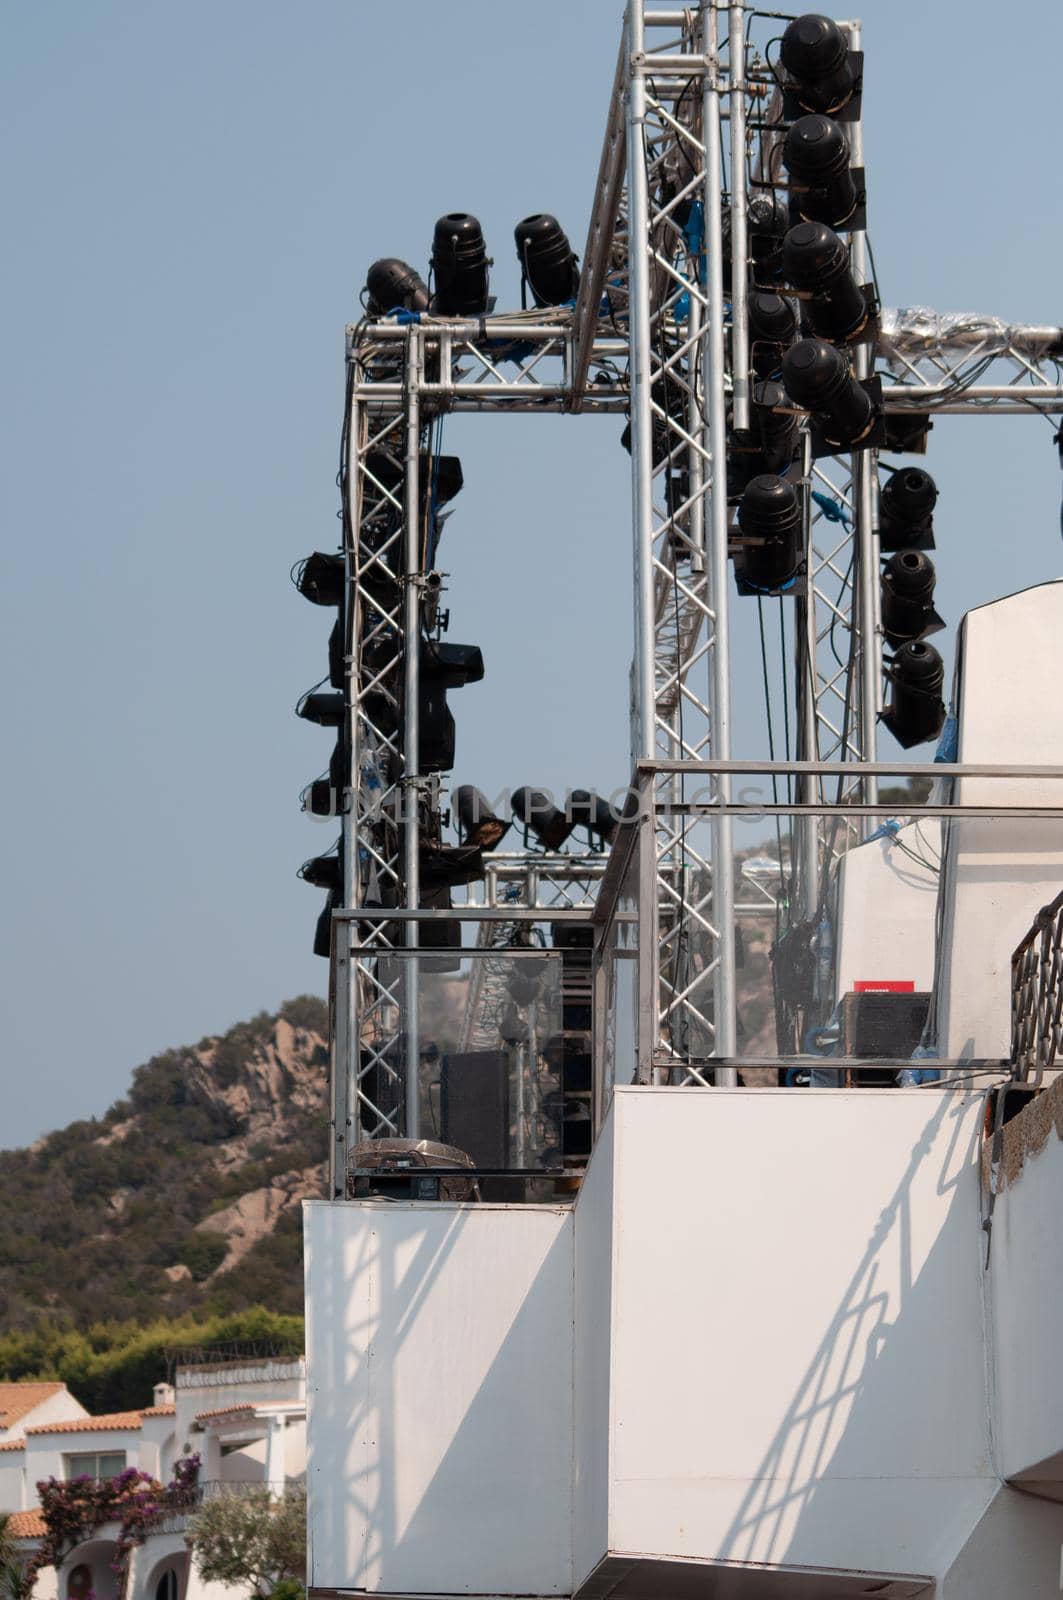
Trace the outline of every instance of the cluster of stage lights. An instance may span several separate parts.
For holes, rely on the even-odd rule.
[[[361,685],[357,716],[383,762],[382,782],[397,775],[404,717],[401,644],[397,621],[402,581],[402,516],[393,502],[405,472],[401,453],[386,449],[369,450],[365,462],[359,544],[364,637],[347,645],[347,567],[343,554],[316,552],[297,565],[292,576],[305,599],[337,612],[329,640],[327,681],[304,693],[296,708],[300,718],[336,732],[328,769],[302,791],[303,809],[317,817],[337,817],[350,806],[352,778],[345,654],[351,645],[359,653]],[[435,224],[431,255],[432,291],[413,267],[395,257],[377,259],[369,269],[363,300],[369,318],[401,311],[451,317],[480,316],[490,310],[489,259],[479,221],[468,213],[448,213]],[[479,647],[447,643],[439,637],[448,620],[440,610],[442,575],[430,570],[420,579],[423,631],[418,677],[417,771],[424,777],[449,772],[455,764],[456,727],[447,702],[448,691],[481,680],[485,669]],[[579,281],[578,260],[556,218],[538,213],[517,224],[515,242],[524,286],[538,307],[562,305],[574,299]],[[420,904],[427,909],[449,908],[451,888],[483,877],[485,868],[478,838],[451,847],[440,842],[440,813],[430,808],[421,819]],[[460,460],[420,452],[421,520],[430,526],[433,553],[441,526],[440,509],[462,489]],[[299,876],[329,894],[317,924],[315,952],[329,955],[332,911],[344,901],[343,864],[339,846],[304,863]],[[524,838],[562,838],[556,818],[539,810],[540,791],[529,791]],[[564,837],[582,820],[592,843],[604,840],[612,822],[588,795],[581,811],[578,803]],[[420,927],[420,943],[428,949],[460,945],[459,923],[435,920]],[[396,904],[394,890],[380,886],[373,903]],[[401,928],[387,928],[384,936],[401,943]]]
[[[522,786],[511,793],[510,804],[513,821],[522,829],[525,843],[535,840],[545,851],[560,851],[577,828],[585,831],[592,849],[602,849],[613,841],[619,822],[616,811],[609,802],[593,791],[576,789],[569,792],[563,809],[557,806],[547,791]],[[487,798],[474,786],[462,785],[453,790],[452,801],[455,824],[462,842],[484,851],[495,850],[513,824],[493,811]]]
[[[865,227],[864,171],[853,165],[847,126],[860,114],[864,63],[835,21],[810,13],[789,23],[781,39],[784,138],[780,151],[788,182],[752,195],[747,214],[749,246],[747,307],[752,405],[749,429],[728,428],[728,499],[736,508],[735,564],[740,594],[778,594],[793,590],[803,572],[804,489],[795,471],[802,445],[800,415],[807,415],[813,458],[888,446],[899,451],[913,444],[884,414],[877,380],[858,378],[850,355],[854,346],[873,342],[877,329],[874,288],[858,281],[842,233]],[[881,607],[883,636],[895,654],[887,669],[892,694],[883,719],[903,747],[935,737],[944,722],[942,659],[925,638],[944,625],[934,608],[935,569],[925,550],[933,547],[932,516],[937,490],[926,471],[904,467],[894,471],[881,489]],[[730,257],[729,208],[724,211],[725,286],[741,266]],[[666,437],[654,451],[659,464],[669,448]],[[669,412],[668,396],[655,396]]]
[[[398,258],[382,258],[373,263],[366,277],[365,304],[369,316],[380,316],[398,310],[452,317],[477,317],[490,310],[489,269],[491,265],[480,222],[471,214],[455,212],[442,216],[435,225],[431,255],[433,293],[414,268]],[[579,280],[578,259],[557,219],[548,214],[533,214],[518,223],[513,233],[523,278],[538,308],[564,305],[575,299]]]

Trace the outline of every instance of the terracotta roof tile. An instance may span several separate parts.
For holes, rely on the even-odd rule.
[[[28,1428],[27,1435],[33,1435],[90,1431],[139,1430],[141,1426],[141,1411],[129,1411],[96,1416],[92,1416]]]
[[[25,1440],[21,1438],[20,1439],[0,1442],[0,1451],[13,1451],[25,1449]]]
[[[6,1525],[6,1531],[13,1538],[34,1538],[43,1537],[48,1530],[42,1513],[38,1509],[28,1511],[16,1512],[9,1516]]]
[[[203,1411],[196,1414],[195,1421],[202,1421],[232,1415],[237,1415],[253,1413],[256,1407],[250,1403],[242,1403]]]
[[[24,1382],[0,1381],[0,1428],[8,1429],[14,1425],[25,1415],[37,1406],[53,1396],[64,1391],[65,1384],[58,1381]]]
[[[143,1417],[172,1416],[176,1415],[176,1405],[173,1403],[143,1408],[139,1414]]]

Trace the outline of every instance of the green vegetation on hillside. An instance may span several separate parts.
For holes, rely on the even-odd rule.
[[[302,997],[282,1007],[278,1017],[295,1029],[301,1089],[298,1104],[283,1086],[275,1105],[263,1088],[257,1115],[268,1131],[251,1139],[245,1088],[265,1081],[262,1068],[279,1020],[265,1013],[193,1048],[167,1051],[135,1070],[129,1094],[99,1118],[76,1122],[23,1151],[0,1152],[0,1326],[11,1331],[0,1343],[0,1376],[30,1375],[9,1369],[15,1355],[9,1339],[49,1326],[58,1338],[93,1337],[93,1330],[124,1325],[157,1326],[156,1319],[224,1318],[266,1301],[275,1312],[299,1316],[302,1310],[302,1259],[298,1216],[284,1213],[275,1231],[258,1240],[231,1272],[217,1272],[223,1243],[196,1225],[281,1174],[323,1166],[327,1147],[327,1010],[321,999]],[[147,1403],[142,1389],[128,1403]],[[274,1081],[292,1081],[274,1068]]]

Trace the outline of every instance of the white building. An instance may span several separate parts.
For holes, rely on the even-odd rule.
[[[0,1439],[0,1509],[13,1513],[8,1529],[28,1558],[46,1532],[35,1486],[47,1478],[70,1479],[84,1474],[102,1480],[134,1467],[165,1485],[172,1482],[177,1461],[194,1453],[202,1458],[193,1504],[178,1496],[131,1558],[124,1600],[230,1600],[238,1591],[202,1582],[192,1565],[184,1534],[196,1504],[212,1496],[265,1485],[278,1497],[305,1476],[305,1369],[302,1357],[256,1357],[179,1366],[175,1386],[156,1384],[152,1406],[126,1412],[91,1417],[60,1384],[0,1384],[0,1405],[27,1424],[19,1437]],[[59,1570],[43,1569],[34,1592],[34,1600],[118,1600],[118,1576],[114,1569],[120,1527],[114,1522],[104,1524],[66,1556]],[[59,1392],[21,1396],[4,1391],[47,1390]]]

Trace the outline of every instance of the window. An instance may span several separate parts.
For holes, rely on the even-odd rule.
[[[64,1455],[64,1476],[69,1479],[81,1476],[87,1476],[99,1482],[112,1478],[124,1470],[126,1466],[126,1456],[124,1452],[84,1452]]]

